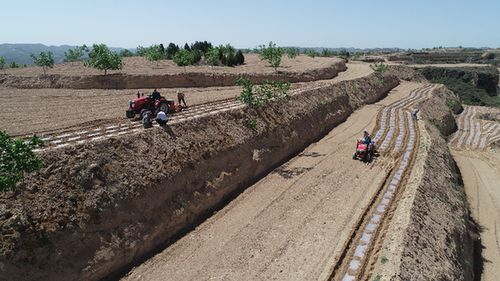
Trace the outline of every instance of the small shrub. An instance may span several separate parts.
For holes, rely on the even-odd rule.
[[[17,64],[14,60],[9,66],[9,68],[14,68],[12,69],[16,68],[19,68],[20,67],[19,64]]]
[[[42,146],[43,142],[36,135],[27,141],[11,138],[7,133],[0,131],[0,191],[6,191],[14,189],[17,182],[23,177],[25,172],[32,172],[40,169],[43,164],[42,160],[35,155],[32,151],[32,149]]]
[[[374,71],[377,76],[379,76],[386,72],[389,68],[389,66],[387,64],[376,62],[374,64],[370,64],[370,66]]]
[[[45,75],[48,68],[53,68],[54,64],[54,60],[51,52],[40,52],[38,56],[36,56],[32,54],[30,55],[32,59],[34,64],[38,66],[42,67],[44,73]]]
[[[255,87],[252,81],[246,78],[238,77],[236,83],[236,85],[243,87],[242,91],[240,95],[237,99],[244,103],[250,107],[255,108],[263,106],[271,102],[285,99],[289,98],[288,91],[290,87],[290,83],[283,81],[266,81],[262,84]]]
[[[246,123],[247,127],[253,130],[255,130],[257,126],[257,119],[255,117],[251,117],[249,118],[248,118]]]
[[[382,256],[381,259],[381,263],[384,264],[388,262],[388,258],[384,256]]]

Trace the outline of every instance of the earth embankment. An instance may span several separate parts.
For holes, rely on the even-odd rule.
[[[143,132],[41,153],[46,165],[40,172],[32,174],[19,184],[16,191],[2,194],[0,200],[0,217],[2,221],[2,247],[0,261],[4,266],[3,279],[20,278],[24,280],[72,280],[76,279],[97,280],[124,268],[194,225],[247,186],[324,135],[345,119],[359,106],[379,100],[400,82],[396,77],[389,75],[380,77],[373,74],[366,77],[313,88],[292,96],[288,102],[270,105],[258,110],[246,108],[193,120],[172,126],[166,130],[156,128]],[[256,123],[255,129],[251,129],[250,123]]]

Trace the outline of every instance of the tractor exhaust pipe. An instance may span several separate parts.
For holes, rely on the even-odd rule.
[[[137,98],[140,98],[140,94],[141,93],[137,92]]]

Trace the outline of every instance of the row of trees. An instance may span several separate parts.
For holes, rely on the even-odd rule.
[[[70,62],[82,61],[85,53],[87,53],[88,57],[84,64],[85,66],[95,68],[104,72],[106,76],[108,70],[117,70],[122,68],[123,64],[121,55],[110,51],[108,47],[104,44],[94,44],[91,49],[84,45],[68,50],[65,54],[65,61]],[[45,75],[48,68],[53,68],[54,64],[54,60],[51,52],[40,52],[38,56],[30,54],[34,64],[42,68]]]
[[[147,59],[153,62],[156,62],[157,66],[159,61],[165,59],[171,59],[179,66],[184,66],[198,64],[203,58],[205,63],[214,66],[224,65],[225,66],[232,66],[244,64],[244,56],[241,50],[236,51],[234,47],[229,44],[217,46],[214,47],[210,42],[204,41],[197,41],[190,45],[186,43],[182,49],[177,45],[171,42],[165,49],[163,44],[153,45],[147,48],[140,46],[137,49],[136,55],[143,56]]]

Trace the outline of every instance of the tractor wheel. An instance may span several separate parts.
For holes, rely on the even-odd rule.
[[[164,111],[162,112],[168,113],[168,104],[164,102],[165,103],[161,103],[159,106],[159,111]]]
[[[357,159],[357,157],[356,153],[354,153],[352,159],[355,160]]]
[[[126,111],[126,117],[129,118],[134,118],[135,116],[135,112],[130,110],[131,111],[127,110],[129,111]]]

